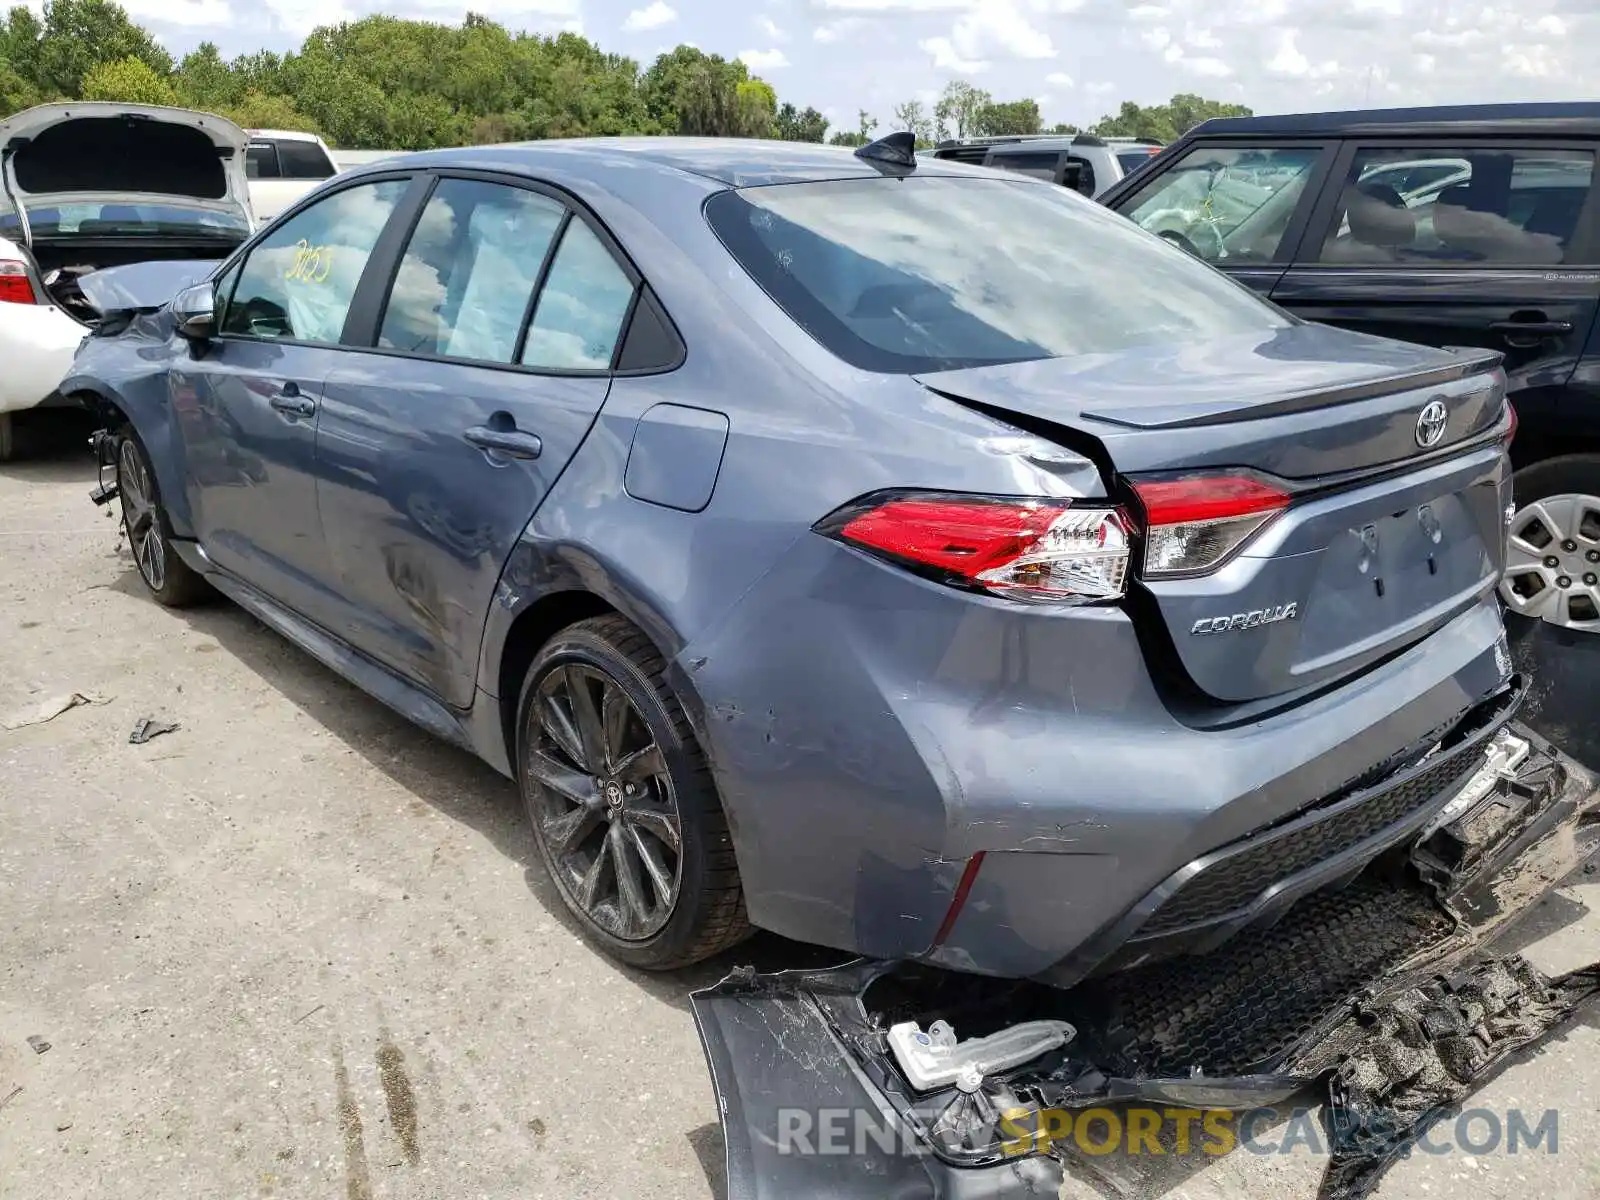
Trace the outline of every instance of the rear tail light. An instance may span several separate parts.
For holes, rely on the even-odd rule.
[[[1129,559],[1128,523],[1121,512],[1102,503],[1082,505],[1056,500],[1015,499],[933,493],[897,493],[865,498],[818,523],[818,531],[947,585],[1028,601],[1075,604],[1119,599],[1123,594]]]
[[[31,281],[25,264],[19,261],[0,260],[0,302],[7,302],[33,305],[37,302]]]
[[[1133,485],[1145,511],[1147,523],[1143,574],[1146,579],[1183,577],[1206,573],[1221,566],[1250,539],[1288,507],[1290,499],[1288,492],[1246,475],[1212,475],[1169,480],[1146,480]]]

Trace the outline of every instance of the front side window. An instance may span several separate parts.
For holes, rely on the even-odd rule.
[[[715,195],[705,209],[711,225],[735,258],[800,327],[845,361],[868,370],[910,373],[1115,351],[1140,345],[1203,342],[1230,335],[1269,334],[1293,320],[1193,258],[1162,245],[1119,216],[1057,188],[998,176],[986,179],[944,177],[861,179],[746,188]]]
[[[1344,183],[1337,215],[1321,247],[1320,261],[1332,264],[1361,264],[1550,266],[1593,259],[1592,249],[1573,245],[1594,178],[1593,152],[1536,149],[1363,147],[1357,150]]]
[[[1208,261],[1226,265],[1277,262],[1287,228],[1306,189],[1322,151],[1319,147],[1233,148],[1199,146],[1191,150],[1118,205],[1120,211],[1140,226]]]
[[[561,203],[536,192],[481,181],[443,180],[429,199],[404,252],[381,324],[379,346],[409,352],[509,364],[516,361],[517,342],[539,272],[566,210]]]
[[[603,242],[585,222],[575,218],[569,222],[538,299],[521,361],[528,366],[567,370],[603,370],[609,367],[633,298],[634,285]]]
[[[220,327],[224,334],[338,344],[357,286],[379,236],[411,181],[391,180],[348,188],[322,199],[277,227],[250,250]]]

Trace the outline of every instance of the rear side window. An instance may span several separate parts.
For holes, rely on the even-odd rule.
[[[1594,153],[1586,151],[1457,147],[1359,147],[1344,182],[1335,217],[1321,245],[1320,261],[1332,264],[1364,264],[1549,266],[1595,260],[1594,247],[1577,237],[1593,184]]]
[[[335,167],[319,144],[311,141],[285,140],[278,143],[276,147],[282,176],[291,179],[324,179],[336,174]]]
[[[1288,227],[1323,152],[1319,146],[1242,148],[1197,145],[1163,171],[1151,166],[1151,180],[1117,207],[1139,226],[1210,262],[1233,264],[1278,262]]]
[[[351,187],[321,199],[276,227],[249,251],[221,325],[222,333],[265,339],[279,339],[337,344],[357,287],[377,240],[409,185],[409,180],[393,180]]]
[[[541,267],[565,215],[565,207],[548,196],[498,184],[466,180],[443,180],[429,199],[402,257],[381,324],[378,346],[410,352],[507,364],[516,362],[517,342]]]
[[[1023,180],[934,177],[860,179],[757,187],[718,193],[705,208],[710,224],[735,258],[800,327],[845,361],[867,370],[909,373],[1113,351],[1143,344],[1190,343],[1237,335],[1268,333],[1291,320],[1190,256],[1158,242],[1115,214],[1057,188]]]
[[[246,174],[248,178],[257,179],[279,178],[281,174],[276,148],[271,143],[251,143],[246,150]]]
[[[608,370],[633,298],[634,285],[608,249],[586,222],[573,218],[567,227],[536,305],[522,358],[524,365],[563,370]]]

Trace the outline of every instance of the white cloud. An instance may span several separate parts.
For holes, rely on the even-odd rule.
[[[813,0],[813,7],[824,10],[867,14],[930,13],[960,11],[973,7],[973,0]]]
[[[658,28],[676,20],[679,14],[663,0],[655,0],[646,7],[629,12],[622,25],[623,32],[639,32]]]
[[[746,50],[739,53],[736,57],[753,71],[781,69],[789,65],[788,59],[781,50],[775,48],[767,50]]]
[[[760,17],[757,23],[768,38],[775,42],[782,42],[787,40],[787,33],[776,25],[774,21],[767,17]]]
[[[817,26],[813,31],[813,37],[817,42],[827,44],[833,43],[860,29],[865,23],[861,18],[846,17]]]
[[[1073,86],[1073,80],[1071,76],[1064,72],[1051,72],[1046,77],[1046,82],[1057,87],[1064,87],[1069,88]]]
[[[234,18],[227,0],[132,0],[124,5],[129,14],[139,21],[160,21],[190,27],[208,27],[229,25]]]
[[[950,71],[960,74],[976,74],[987,70],[990,64],[985,60],[964,58],[955,48],[950,38],[940,36],[924,39],[919,42],[919,47],[929,54],[936,69]]]

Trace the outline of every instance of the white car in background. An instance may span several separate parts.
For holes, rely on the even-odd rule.
[[[87,329],[100,314],[78,285],[83,277],[111,266],[171,259],[176,279],[187,264],[198,278],[248,237],[253,226],[244,162],[247,135],[234,124],[216,116],[191,110],[104,102],[41,105],[0,121],[0,462],[14,455],[14,413],[67,402],[57,390]]]
[[[324,180],[341,170],[328,146],[316,135],[302,132],[274,130],[248,130],[249,139],[245,161],[252,207],[258,223],[264,224],[271,221]]]

